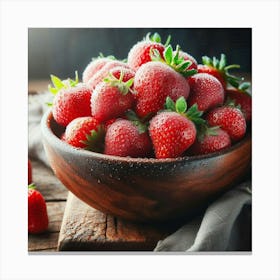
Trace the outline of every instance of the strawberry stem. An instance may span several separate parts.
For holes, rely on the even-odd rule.
[[[163,59],[161,56],[158,50],[154,49],[150,49],[150,56],[152,61],[158,61],[162,62],[166,64],[185,77],[188,77],[193,75],[197,73],[197,69],[188,69],[192,63],[190,60],[186,60],[181,56],[180,58],[179,54],[180,50],[180,46],[178,45],[177,44],[176,49],[174,52],[171,45],[168,45],[165,49],[163,55]]]
[[[109,72],[108,76],[103,79],[103,81],[114,87],[117,87],[122,94],[125,95],[129,93],[134,93],[134,92],[131,88],[133,84],[134,80],[134,78],[132,78],[125,82],[123,82],[124,75],[124,71],[122,70],[121,69],[119,79],[112,74],[112,72]]]
[[[214,68],[220,72],[224,78],[226,82],[227,82],[234,87],[237,88],[239,84],[239,82],[243,80],[243,78],[237,77],[233,75],[231,75],[228,71],[232,69],[236,69],[241,67],[237,64],[227,65],[227,60],[225,54],[222,53],[220,57],[220,60],[215,57],[211,58],[207,56],[202,56],[202,64]]]
[[[28,189],[36,189],[36,185],[33,183],[32,183],[28,185]]]
[[[52,75],[50,75],[53,86],[49,85],[48,88],[48,89],[51,93],[55,95],[62,89],[64,89],[74,87],[79,83],[78,73],[79,72],[75,71],[75,80],[69,78],[66,80],[62,80],[56,76],[51,74]]]

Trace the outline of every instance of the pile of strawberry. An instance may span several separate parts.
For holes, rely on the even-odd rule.
[[[51,75],[53,86],[49,86],[49,90],[55,95],[52,105],[52,111],[55,121],[66,129],[60,138],[75,147],[105,154],[126,157],[153,157],[158,159],[205,154],[221,150],[229,147],[243,138],[251,121],[251,96],[247,91],[250,85],[241,78],[229,74],[230,69],[239,67],[239,65],[227,65],[226,58],[223,53],[219,59],[202,56],[202,64],[198,64],[197,60],[178,46],[174,50],[169,43],[170,38],[162,45],[160,35],[156,33],[150,37],[150,33],[141,41],[135,44],[129,52],[126,61],[117,60],[112,56],[95,58],[88,64],[83,73],[82,82],[79,82],[77,72],[75,79],[60,80],[58,77]]]

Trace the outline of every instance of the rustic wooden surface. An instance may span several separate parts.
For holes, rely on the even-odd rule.
[[[32,166],[33,172],[33,181],[36,185],[38,190],[42,193],[46,201],[49,219],[49,227],[47,232],[42,234],[37,235],[33,235],[29,234],[28,239],[28,249],[30,252],[43,251],[57,251],[57,246],[58,238],[67,198],[68,191],[53,174],[53,172],[42,163],[38,161],[31,159]]]
[[[86,251],[90,250],[95,251],[142,251],[153,250],[158,240],[162,239],[176,229],[177,225],[168,225],[155,227],[150,225],[136,224],[124,221],[103,213],[90,207],[76,197],[66,189],[54,175],[52,171],[41,162],[31,159],[33,171],[33,180],[37,187],[44,197],[46,201],[49,219],[49,227],[47,232],[37,235],[33,235],[29,234],[28,241],[28,248],[29,252],[45,252],[68,251]]]
[[[80,200],[70,192],[69,193],[68,198],[58,242],[58,250],[65,251],[89,250],[98,251],[100,250],[105,251],[140,251],[153,250],[159,240],[165,237],[175,229],[169,225],[155,227],[155,226],[145,224],[137,224],[128,222],[103,213],[89,206]]]

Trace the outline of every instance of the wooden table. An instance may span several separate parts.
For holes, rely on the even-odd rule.
[[[66,201],[68,195],[68,191],[53,174],[53,172],[42,163],[36,160],[31,159],[33,170],[33,180],[36,185],[38,190],[42,193],[46,201],[49,219],[49,225],[48,232],[44,233],[45,234],[33,235],[29,234],[28,241],[28,249],[30,252],[45,251],[57,251],[57,248],[59,233],[63,217]]]

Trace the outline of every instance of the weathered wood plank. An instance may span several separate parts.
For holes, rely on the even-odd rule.
[[[61,225],[65,208],[66,202],[62,201],[60,202],[47,202],[47,208],[49,220],[49,226],[48,231],[51,232],[59,232],[60,230]]]
[[[28,244],[28,248],[29,252],[32,251],[36,251],[43,250],[47,251],[52,250],[56,250],[57,248],[57,242],[59,233],[57,232],[46,232],[46,233],[35,235],[33,235],[29,234],[28,239],[29,240]]]
[[[101,250],[108,251],[125,251],[152,250],[156,245],[157,241],[163,238],[172,232],[174,228],[170,226],[163,227],[159,227],[143,224],[136,224],[126,221],[118,219],[110,215],[107,215],[87,205],[69,192],[66,206],[58,242],[58,250],[63,251],[84,251],[88,250],[97,251]]]
[[[66,200],[67,199],[68,191],[64,185],[56,178],[51,169],[47,167],[42,163],[39,161],[31,159],[33,175],[33,181],[36,185],[38,190],[41,192],[44,197],[46,201],[62,200]]]
[[[36,235],[29,234],[28,239],[28,250],[31,251],[52,251],[57,250],[58,235],[60,230],[62,220],[66,203],[65,201],[60,201],[62,202],[47,202],[47,208],[49,220],[49,225],[48,230],[47,232],[42,234]]]

